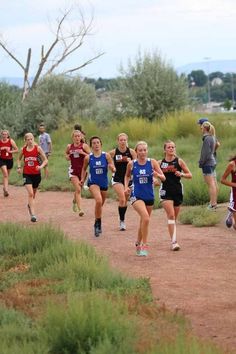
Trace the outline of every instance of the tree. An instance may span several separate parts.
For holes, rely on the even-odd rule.
[[[207,76],[203,70],[193,70],[188,76],[189,83],[191,81],[195,83],[195,86],[200,87],[204,86],[207,82]]]
[[[71,8],[64,10],[56,21],[56,25],[53,34],[54,38],[48,48],[46,50],[43,44],[41,47],[41,58],[38,64],[38,68],[33,76],[32,82],[30,82],[29,76],[32,53],[31,47],[28,51],[25,65],[16,57],[3,40],[0,40],[0,46],[22,70],[24,75],[23,100],[28,94],[29,90],[34,89],[37,85],[40,79],[51,74],[64,62],[74,54],[78,55],[78,51],[80,51],[87,37],[92,34],[93,24],[93,16],[86,22],[84,14],[79,7],[71,7]],[[76,66],[61,72],[61,74],[71,74],[86,66],[104,54],[101,52],[99,53]],[[76,23],[76,28],[73,28],[71,24],[72,23],[71,18],[72,14],[76,16],[76,21],[73,21],[73,24]]]
[[[181,109],[187,103],[187,87],[186,80],[183,78],[178,76],[172,66],[164,61],[159,54],[155,53],[151,54],[144,54],[143,56],[139,53],[134,64],[129,60],[128,68],[127,70],[121,69],[122,74],[123,74],[120,80],[121,100],[124,114],[135,115],[147,118],[151,120],[158,118],[169,112]]]

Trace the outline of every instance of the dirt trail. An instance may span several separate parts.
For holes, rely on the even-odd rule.
[[[104,207],[103,228],[103,235],[98,238],[93,237],[94,201],[90,199],[83,199],[83,207],[87,215],[81,218],[71,210],[72,193],[66,192],[40,192],[38,196],[36,208],[39,220],[37,224],[44,222],[50,222],[64,230],[68,237],[74,240],[85,240],[96,247],[98,251],[108,256],[112,266],[131,276],[144,276],[150,278],[154,297],[160,305],[164,304],[168,309],[180,311],[190,320],[194,333],[207,339],[213,340],[217,344],[229,350],[236,350],[236,232],[225,228],[223,223],[217,227],[205,228],[195,228],[191,226],[178,225],[177,230],[178,240],[182,249],[178,252],[170,252],[170,244],[167,232],[166,219],[163,210],[155,210],[152,216],[150,228],[150,255],[146,258],[135,256],[134,244],[136,237],[138,222],[137,215],[132,207],[128,208],[126,220],[127,230],[121,233],[118,228],[117,202],[107,200]],[[4,199],[0,196],[1,211],[0,216],[1,221],[14,221],[34,226],[29,220],[26,207],[26,192],[24,188],[10,186],[10,197]]]

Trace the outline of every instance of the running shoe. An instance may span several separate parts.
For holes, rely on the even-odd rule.
[[[79,215],[80,217],[84,216],[84,211],[82,209],[78,208]]]
[[[4,188],[3,189],[3,193],[4,197],[8,197],[9,196],[9,192]]]
[[[229,212],[226,218],[225,223],[227,228],[231,228],[233,224],[233,221],[232,212],[229,211]]]
[[[32,215],[31,218],[31,222],[36,222],[37,221],[37,217],[34,215]]]
[[[125,231],[126,230],[126,226],[124,221],[120,221],[120,231]]]
[[[140,256],[141,248],[141,246],[139,242],[136,242],[135,247],[136,245],[136,255],[139,256]]]
[[[141,247],[140,254],[140,256],[144,256],[144,257],[148,256],[148,245],[147,244],[143,244]]]
[[[179,251],[180,249],[180,248],[179,244],[175,241],[176,242],[172,243],[172,247],[171,245],[172,251]]]
[[[217,205],[213,205],[209,204],[207,207],[207,210],[214,211],[217,209]]]
[[[73,212],[77,212],[78,211],[78,207],[76,202],[74,199],[72,203],[72,208]]]
[[[98,222],[96,221],[95,220],[94,229],[94,233],[95,237],[99,237],[101,232],[101,228]]]

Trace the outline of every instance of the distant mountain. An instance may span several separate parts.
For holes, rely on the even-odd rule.
[[[177,68],[176,69],[178,73],[179,74],[183,73],[187,75],[192,71],[195,70],[203,70],[207,75],[208,71],[210,73],[214,72],[219,71],[223,73],[229,73],[231,72],[236,73],[236,60],[206,60],[202,62],[190,63],[185,65]]]

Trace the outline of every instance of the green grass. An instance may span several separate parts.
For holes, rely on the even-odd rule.
[[[68,240],[62,232],[47,225],[40,227],[33,228],[11,224],[2,224],[0,230],[0,263],[1,267],[0,280],[1,284],[0,295],[0,331],[1,353],[8,354],[59,354],[63,353],[70,354],[111,354],[162,353],[216,354],[221,353],[213,345],[204,343],[190,335],[187,323],[182,316],[165,311],[158,307],[152,300],[151,288],[148,279],[135,279],[129,278],[110,268],[107,259],[98,255],[92,247],[79,242],[75,243]]]

